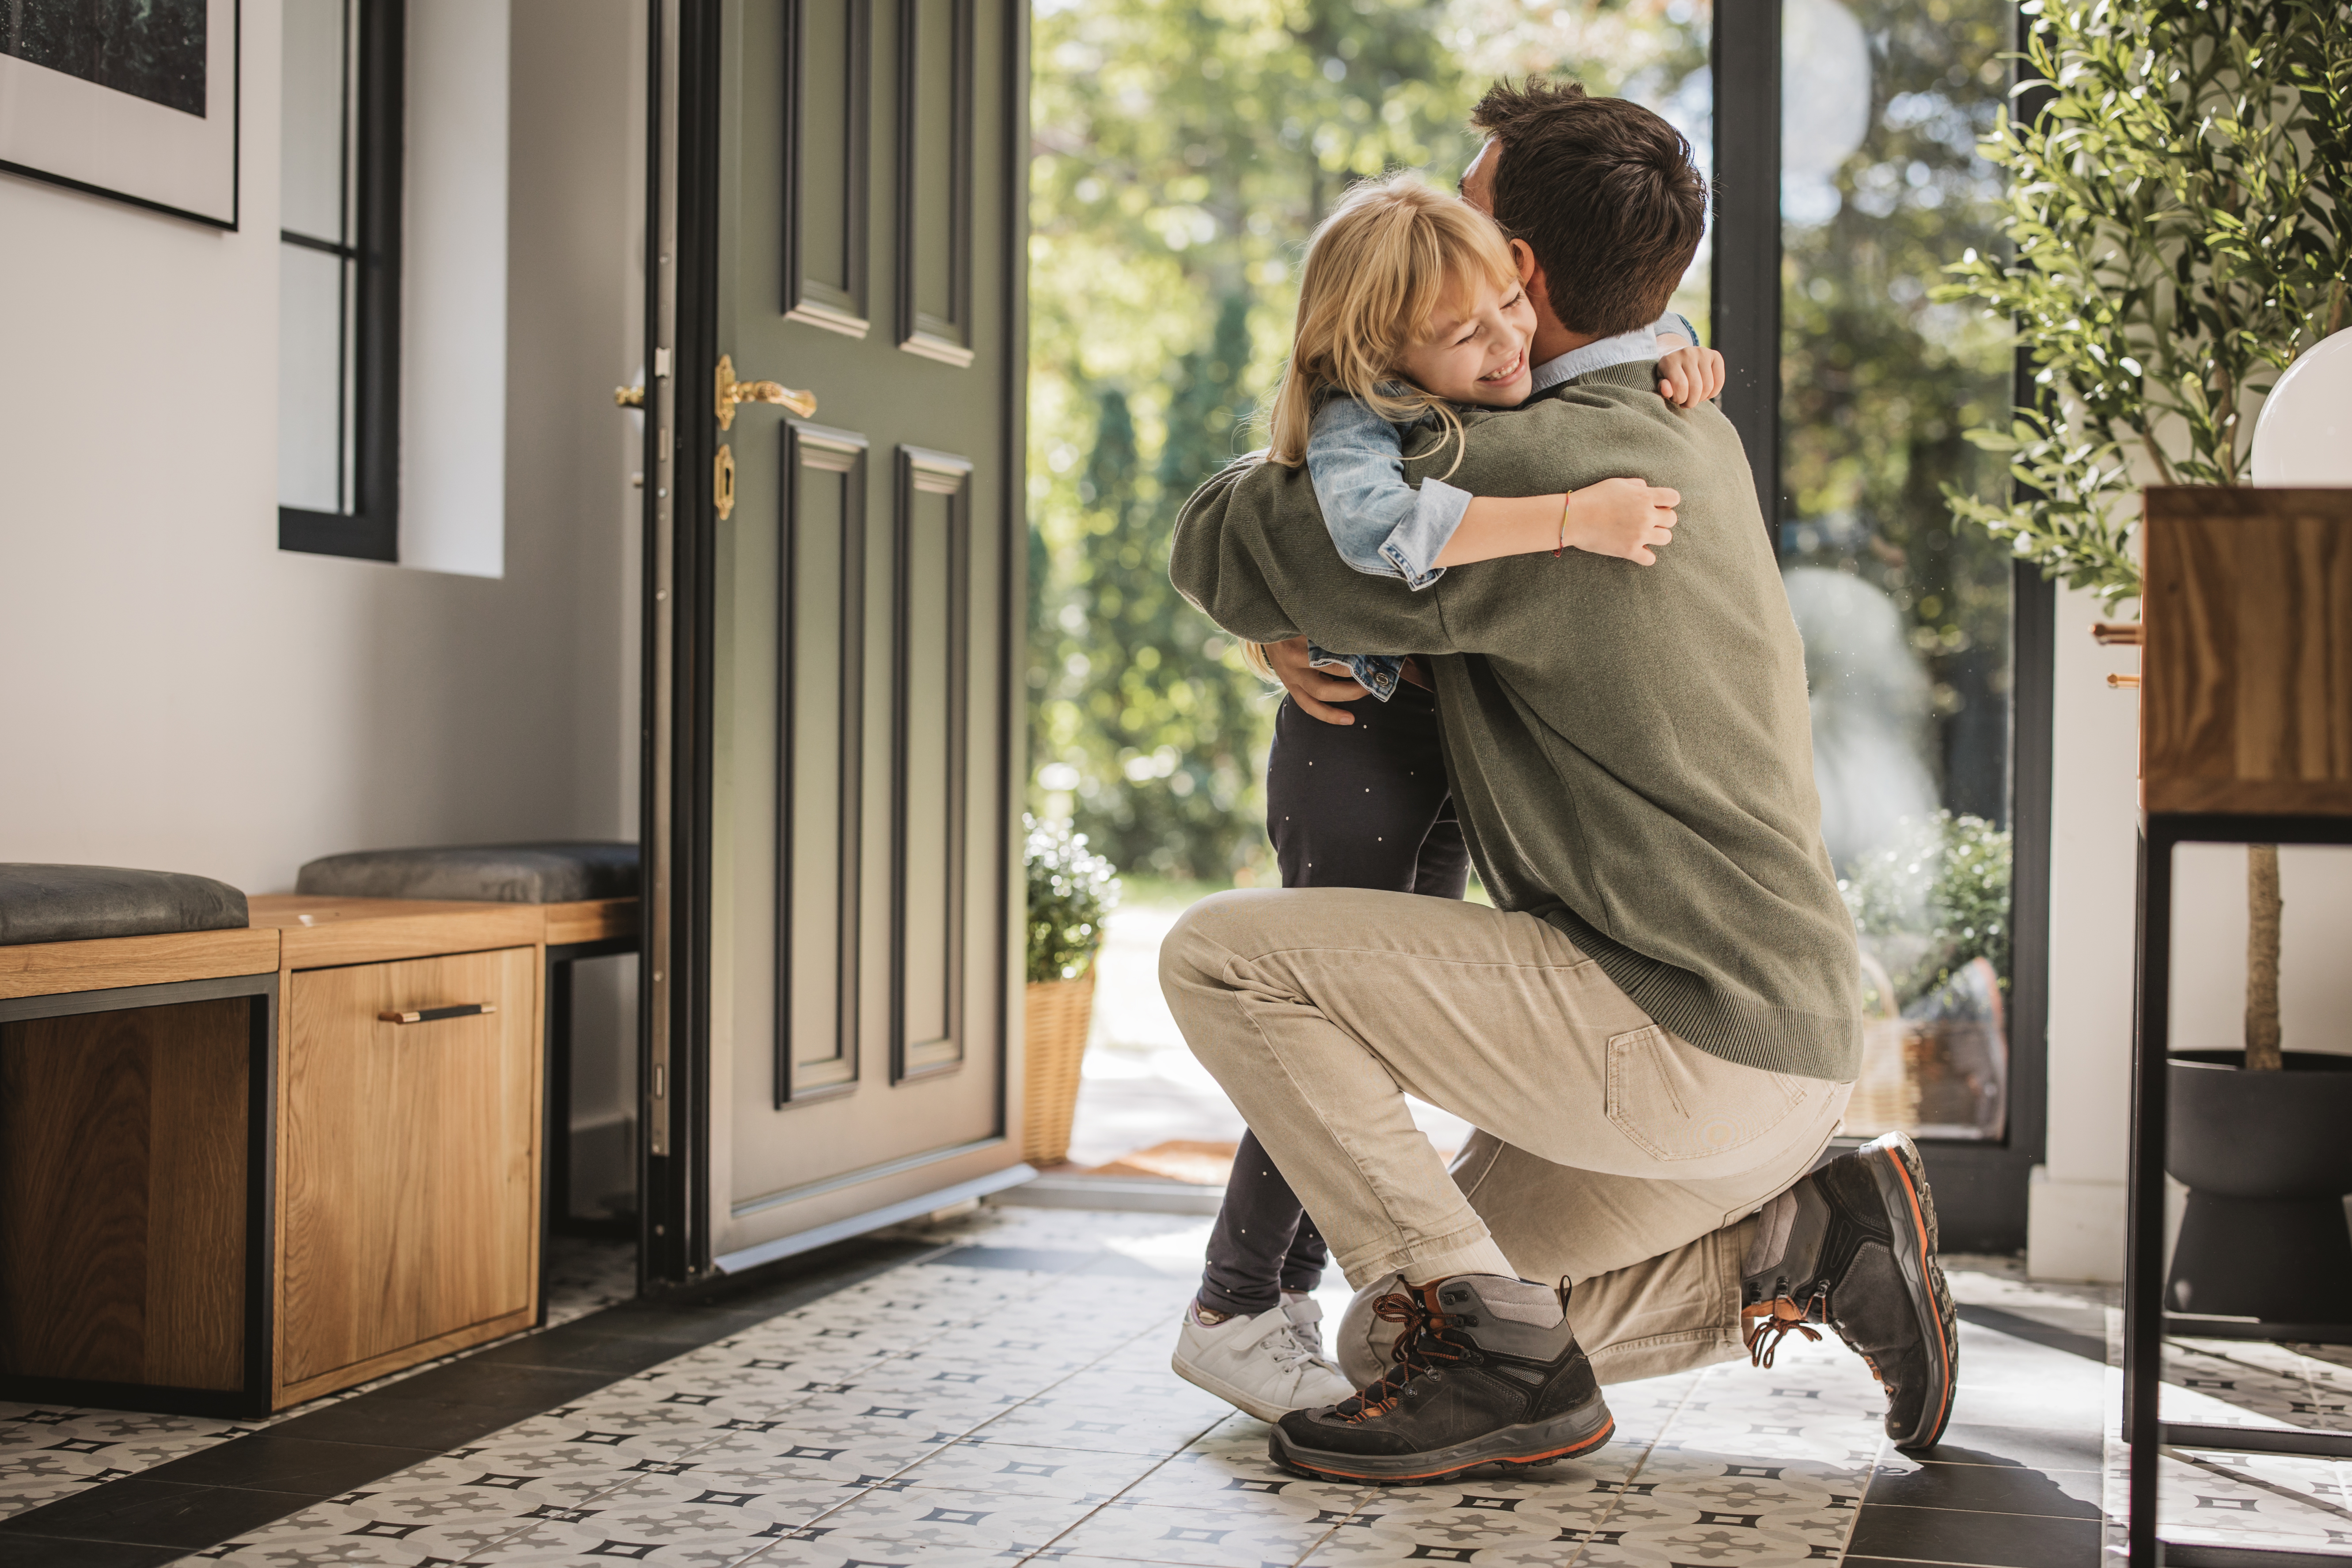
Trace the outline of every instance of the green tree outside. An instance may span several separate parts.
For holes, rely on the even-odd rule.
[[[1271,877],[1271,853],[1263,833],[1263,769],[1276,703],[1229,639],[1172,592],[1164,572],[1174,514],[1202,479],[1261,441],[1254,424],[1287,343],[1300,252],[1316,222],[1352,180],[1413,166],[1449,184],[1476,145],[1465,115],[1492,75],[1566,69],[1597,93],[1624,93],[1664,107],[1706,79],[1706,7],[1691,0],[1399,2],[1392,0],[1075,0],[1038,10],[1034,37],[1031,287],[1031,808],[1044,818],[1066,817],[1123,871],[1213,883]],[[1704,323],[1704,288],[1677,303]]]

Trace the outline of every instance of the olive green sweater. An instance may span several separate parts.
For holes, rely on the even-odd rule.
[[[1532,912],[1558,926],[1658,1023],[1715,1056],[1769,1070],[1839,1082],[1855,1078],[1860,1039],[1857,942],[1821,837],[1802,651],[1736,431],[1712,405],[1679,412],[1658,396],[1650,363],[1591,372],[1517,411],[1467,415],[1467,452],[1450,482],[1478,495],[1539,495],[1631,474],[1682,492],[1675,537],[1653,567],[1573,551],[1454,566],[1424,591],[1353,570],[1333,550],[1305,469],[1244,460],[1214,477],[1189,502],[1177,525],[1171,572],[1177,588],[1230,633],[1262,643],[1303,635],[1336,652],[1415,650],[1433,671],[1455,802],[1481,878],[1499,908]],[[1416,476],[1443,469],[1452,444]]]

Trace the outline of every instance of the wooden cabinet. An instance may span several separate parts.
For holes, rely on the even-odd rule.
[[[336,1386],[527,1325],[535,1310],[540,1050],[535,1026],[536,951],[527,948],[294,972],[285,991],[280,1188],[282,1238],[280,1377],[287,1401],[306,1397],[311,1384]],[[483,1012],[433,1019],[435,1009],[476,1005]]]
[[[361,921],[287,931],[289,961],[282,979],[278,1099],[277,1404],[279,1407],[528,1327],[538,1311],[541,1108],[541,948],[535,944],[299,968],[305,949],[328,959],[367,956]],[[457,944],[468,932],[461,927],[433,940],[395,941],[390,952]]]
[[[348,1382],[351,1370],[454,1348],[522,1325],[532,1316],[536,1263],[540,1047],[534,1026],[538,963],[530,947],[294,973],[286,991],[282,1149],[283,1242],[281,1376],[290,1396],[321,1377]],[[481,1005],[481,1013],[434,1019],[432,1011]]]

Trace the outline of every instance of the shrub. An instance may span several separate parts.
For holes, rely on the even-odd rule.
[[[1886,968],[1900,1008],[1936,990],[1978,956],[1989,960],[2006,992],[2011,970],[2011,839],[2010,833],[1979,817],[1940,811],[1929,818],[1910,822],[1898,842],[1862,858],[1851,876],[1839,884],[1860,932]]]
[[[1102,943],[1104,921],[1118,903],[1120,886],[1110,861],[1087,850],[1086,835],[1074,835],[1066,823],[1042,823],[1024,814],[1028,922],[1026,972],[1029,982],[1076,979],[1091,965]]]

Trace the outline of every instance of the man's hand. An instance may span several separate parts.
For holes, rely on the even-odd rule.
[[[1364,688],[1352,679],[1329,675],[1310,667],[1307,639],[1303,637],[1264,646],[1267,662],[1302,712],[1329,724],[1349,725],[1355,722],[1353,713],[1330,704],[1359,700],[1369,694]]]
[[[1717,350],[1686,346],[1662,354],[1658,362],[1658,391],[1669,402],[1685,409],[1719,395],[1726,381],[1726,361]]]

